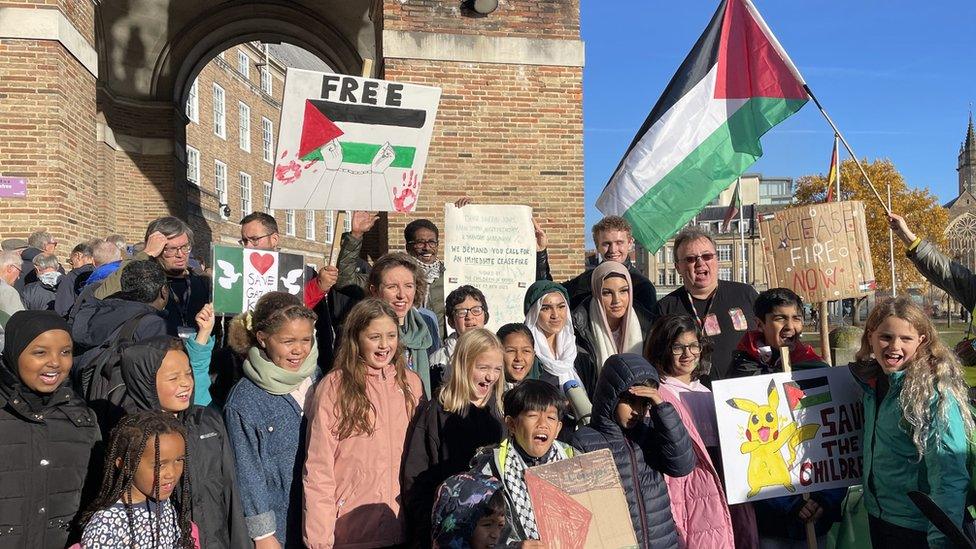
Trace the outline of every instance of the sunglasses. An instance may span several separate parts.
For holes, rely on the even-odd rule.
[[[716,254],[711,252],[702,254],[686,256],[682,258],[685,263],[690,264],[694,264],[700,259],[704,262],[708,262],[712,260],[716,257]]]

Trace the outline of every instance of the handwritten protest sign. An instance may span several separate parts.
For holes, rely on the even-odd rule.
[[[811,303],[865,296],[876,288],[865,221],[863,203],[856,201],[846,201],[796,207],[759,216],[759,226],[765,258],[766,271],[770,287],[784,287],[792,290]]]
[[[731,504],[854,485],[860,483],[862,468],[863,407],[860,390],[848,368],[819,368],[712,382],[728,500]]]
[[[213,245],[214,280],[212,285],[214,310],[216,314],[230,315],[240,313],[252,309],[260,297],[271,291],[283,291],[297,296],[302,300],[305,281],[304,259],[301,255],[217,245]]]
[[[562,549],[591,549],[637,547],[636,538],[630,518],[630,512],[614,460],[609,450],[603,449],[526,470],[525,477],[541,539],[548,547]]]
[[[270,207],[288,209],[394,211],[412,212],[417,205],[441,88],[287,68]]]
[[[524,321],[523,302],[525,292],[535,279],[536,263],[536,249],[531,208],[527,206],[499,205],[467,205],[459,209],[448,203],[445,207],[445,296],[461,285],[472,285],[483,292],[489,305],[490,317],[486,327],[493,331],[506,323]]]

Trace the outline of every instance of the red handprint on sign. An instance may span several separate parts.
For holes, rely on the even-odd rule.
[[[275,178],[284,185],[288,185],[295,182],[301,175],[302,171],[302,166],[294,160],[293,160],[287,164],[279,165],[275,170]]]
[[[393,200],[395,210],[399,212],[409,212],[413,211],[416,205],[419,192],[419,186],[420,184],[419,177],[412,169],[407,173],[403,173],[402,178],[402,186],[393,188]]]

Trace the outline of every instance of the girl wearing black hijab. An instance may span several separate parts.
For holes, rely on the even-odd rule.
[[[94,445],[101,439],[94,414],[66,382],[72,363],[72,342],[66,321],[52,311],[20,311],[11,316],[5,327],[5,341],[0,368],[0,546],[62,549],[69,542],[69,530],[79,510],[81,495]]]

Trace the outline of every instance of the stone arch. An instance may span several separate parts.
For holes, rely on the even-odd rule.
[[[966,212],[953,219],[946,228],[945,232],[948,242],[948,248],[952,256],[957,257],[959,261],[971,269],[976,267],[976,216],[971,212]]]

